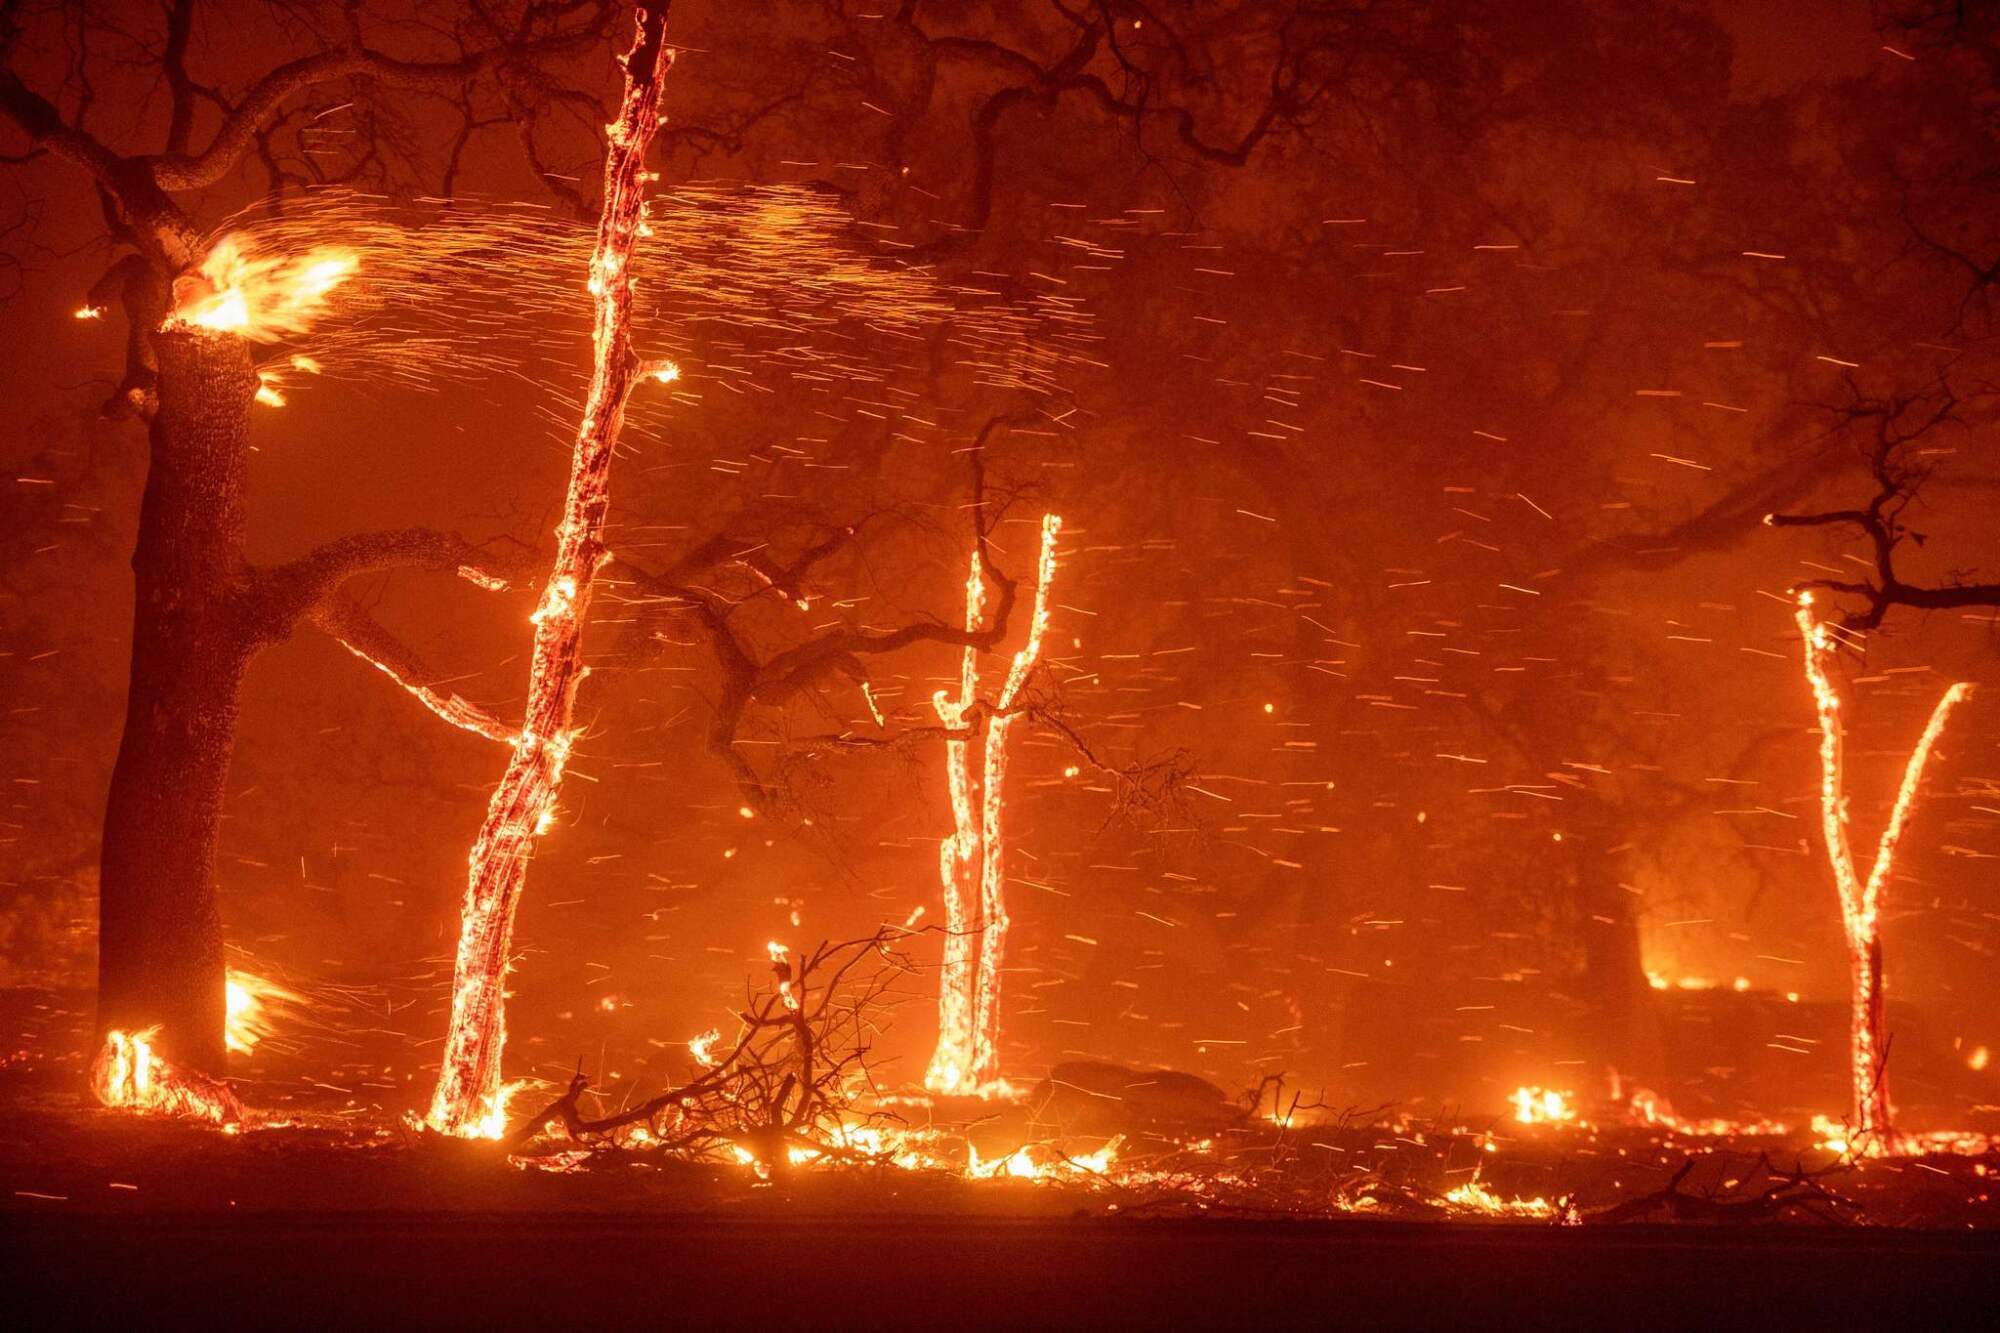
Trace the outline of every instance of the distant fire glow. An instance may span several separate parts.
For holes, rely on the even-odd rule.
[[[1524,1086],[1517,1089],[1511,1096],[1515,1121],[1522,1124],[1557,1124],[1575,1120],[1578,1116],[1573,1106],[1574,1093]]]

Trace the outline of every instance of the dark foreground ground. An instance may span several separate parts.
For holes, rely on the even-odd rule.
[[[1,1302],[22,1315],[18,1328],[249,1328],[992,1327],[1847,1328],[1989,1327],[2000,1292],[2000,1243],[1986,1235],[1679,1228],[1564,1229],[1339,1221],[1318,1223],[805,1216],[779,1220],[705,1215],[13,1215],[0,1219]]]

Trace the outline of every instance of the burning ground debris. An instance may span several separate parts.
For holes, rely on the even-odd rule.
[[[1346,1218],[1590,1226],[1657,1221],[1830,1226],[1978,1226],[2000,1221],[1992,1191],[2000,1153],[1984,1134],[1903,1135],[1896,1153],[1874,1152],[1843,1124],[1684,1119],[1643,1088],[1594,1105],[1563,1089],[1523,1086],[1491,1117],[1332,1106],[1274,1075],[1239,1097],[1187,1073],[1072,1060],[1003,1095],[950,1098],[878,1080],[868,1058],[897,1004],[922,997],[908,931],[888,931],[799,951],[772,944],[768,976],[735,1008],[735,1027],[684,1042],[686,1077],[658,1094],[603,1097],[580,1071],[549,1101],[516,1088],[514,1121],[500,1141],[458,1142],[390,1119],[292,1106],[279,1113],[243,1107],[227,1086],[165,1067],[140,1039],[122,1039],[99,1056],[92,1087],[113,1111],[80,1117],[49,1096],[8,1135],[0,1158],[20,1199],[86,1196],[92,1172],[158,1192],[141,1203],[188,1197],[197,1176],[229,1181],[230,1196],[333,1207],[434,1206],[442,1196],[486,1206],[672,1206],[754,1199],[761,1190],[848,1206],[1088,1213],[1116,1217]],[[17,1094],[37,1060],[7,1071]],[[185,1180],[169,1162],[200,1160]]]
[[[51,1102],[18,1113],[0,1140],[0,1160],[15,1208],[104,1197],[109,1181],[132,1187],[109,1196],[120,1207],[213,1207],[220,1196],[244,1206],[329,1208],[669,1208],[810,1199],[828,1206],[1144,1217],[1336,1218],[1596,1226],[1652,1222],[1766,1225],[1960,1227],[2000,1223],[1993,1190],[2000,1154],[1983,1138],[1908,1157],[1860,1157],[1826,1149],[1808,1134],[1697,1137],[1631,1123],[1568,1122],[1522,1126],[1510,1117],[1429,1119],[1391,1112],[1332,1111],[1285,1091],[1282,1102],[1204,1104],[1180,1127],[1147,1091],[1130,1112],[1098,1108],[1090,1119],[1048,1120],[1074,1070],[1061,1070],[1017,1100],[964,1109],[891,1092],[832,1111],[836,1098],[798,1094],[798,1054],[784,1006],[747,1005],[765,1039],[667,1094],[620,1110],[595,1108],[580,1079],[499,1143],[413,1134],[394,1123],[296,1110],[221,1123],[188,1106],[185,1116],[78,1113]],[[1178,1080],[1137,1069],[1123,1072],[1135,1089]]]

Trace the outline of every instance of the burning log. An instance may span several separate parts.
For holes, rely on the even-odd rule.
[[[593,372],[573,450],[567,499],[554,562],[538,608],[525,718],[471,854],[446,1049],[427,1121],[434,1130],[460,1136],[499,1137],[505,1124],[501,1058],[505,1040],[504,991],[514,918],[535,844],[552,821],[564,768],[577,733],[573,723],[576,693],[587,671],[582,662],[582,630],[595,576],[608,555],[603,536],[609,501],[609,473],[630,391],[644,369],[633,352],[631,255],[646,230],[644,215],[645,156],[658,126],[661,86],[674,58],[663,37],[669,6],[664,0],[640,0],[633,46],[625,58],[625,90],[619,118],[609,129],[602,207],[588,285],[595,305]],[[673,366],[650,371],[664,381],[675,376]]]
[[[1034,1123],[1067,1135],[1132,1136],[1148,1133],[1205,1137],[1248,1124],[1249,1114],[1217,1086],[1194,1075],[1166,1069],[1139,1070],[1097,1061],[1065,1061],[1054,1066],[1047,1077],[1030,1091],[1026,1102]]]

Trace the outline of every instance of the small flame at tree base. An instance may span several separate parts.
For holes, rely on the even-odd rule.
[[[158,1028],[132,1034],[111,1030],[91,1067],[91,1088],[102,1104],[113,1109],[200,1120],[219,1125],[236,1126],[244,1120],[241,1104],[224,1084],[205,1075],[176,1068],[152,1051]]]

